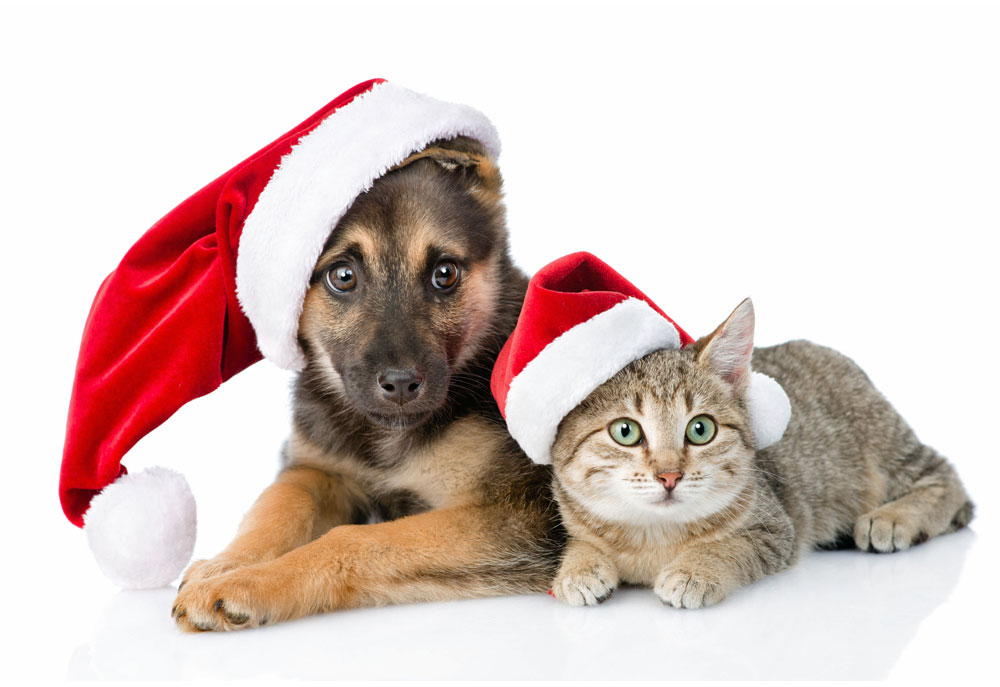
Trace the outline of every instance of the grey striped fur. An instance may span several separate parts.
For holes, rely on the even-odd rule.
[[[792,419],[782,440],[765,450],[755,451],[747,408],[747,359],[742,370],[732,371],[733,355],[751,351],[753,308],[746,300],[714,334],[681,351],[661,350],[633,363],[595,391],[562,421],[553,450],[556,494],[570,539],[552,591],[560,599],[576,605],[600,603],[622,582],[651,586],[665,604],[691,608],[717,603],[733,590],[794,564],[804,550],[851,545],[874,552],[896,552],[969,524],[974,509],[953,467],[938,452],[924,444],[854,362],[833,350],[801,340],[757,350],[752,355],[752,368],[778,379],[791,399]],[[605,428],[621,416],[639,421],[645,437],[640,445],[626,448],[615,443]],[[683,440],[688,421],[703,413],[715,419],[719,431],[711,442],[699,447]],[[684,475],[669,494],[654,476],[675,471]]]

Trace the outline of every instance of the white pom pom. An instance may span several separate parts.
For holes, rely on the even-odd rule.
[[[748,401],[752,431],[755,436],[758,449],[763,449],[779,441],[783,435],[791,416],[791,406],[787,395],[779,383],[771,377],[754,371],[751,376]]]
[[[136,474],[124,475],[94,497],[84,518],[84,527],[90,547],[102,572],[118,586],[128,589],[147,589],[165,586],[177,578],[191,558],[196,535],[196,509],[194,497],[185,478],[177,472],[162,467],[153,467]]]

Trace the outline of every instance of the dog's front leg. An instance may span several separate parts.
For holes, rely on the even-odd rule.
[[[191,584],[180,591],[173,614],[181,628],[188,631],[241,629],[341,608],[396,603],[543,591],[548,588],[558,564],[560,530],[553,513],[528,505],[524,510],[508,505],[445,508],[380,524],[336,527],[318,539],[274,559]]]
[[[363,504],[365,498],[360,488],[351,481],[341,476],[310,467],[290,467],[280,473],[273,484],[263,492],[245,516],[233,541],[219,554],[213,558],[194,562],[186,572],[181,587],[248,565],[276,558],[289,551],[310,541],[333,526],[350,522]]]

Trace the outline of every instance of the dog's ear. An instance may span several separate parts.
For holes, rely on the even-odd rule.
[[[502,178],[497,165],[480,143],[461,137],[447,141],[437,141],[420,151],[411,155],[389,171],[400,169],[422,159],[429,159],[450,174],[456,174],[467,183],[472,194],[487,202],[499,202],[502,195]]]

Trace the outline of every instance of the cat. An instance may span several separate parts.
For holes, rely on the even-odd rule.
[[[718,603],[734,590],[793,565],[806,550],[854,545],[863,550],[892,553],[969,524],[974,508],[952,465],[921,441],[853,361],[830,349],[802,340],[753,351],[754,307],[748,298],[710,335],[681,350],[659,350],[634,361],[593,392],[560,422],[553,447],[554,491],[570,538],[550,593],[572,605],[595,605],[606,599],[621,582],[649,586],[665,605],[693,609]],[[781,441],[756,452],[746,401],[751,367],[778,380],[790,398],[793,415]]]

